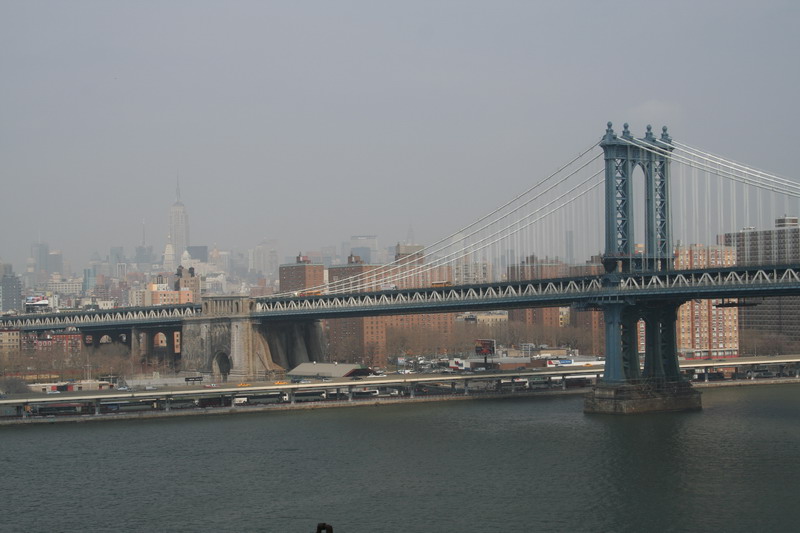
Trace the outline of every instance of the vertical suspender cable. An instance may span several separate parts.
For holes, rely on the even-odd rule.
[[[705,207],[705,223],[704,221],[705,232],[702,243],[708,245],[709,241],[709,231],[711,227],[711,174],[708,172],[704,172],[706,186],[705,191],[704,205]]]
[[[698,216],[698,190],[697,169],[693,167],[692,170],[692,188],[693,192],[692,197],[692,220],[691,224],[693,229],[692,234],[692,242],[694,243],[698,242],[697,235],[698,237],[698,229],[699,223]]]
[[[719,237],[723,232],[724,222],[724,215],[725,205],[723,190],[725,183],[719,176],[716,180],[717,198],[716,208],[717,214],[717,226],[715,231],[713,244],[717,244]]]

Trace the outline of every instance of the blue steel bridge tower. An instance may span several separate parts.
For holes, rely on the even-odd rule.
[[[606,217],[604,266],[607,272],[620,271],[626,273],[643,270],[648,271],[671,269],[673,260],[669,214],[669,157],[664,153],[673,151],[672,141],[665,125],[659,140],[652,134],[652,127],[648,125],[645,137],[635,142],[626,122],[620,139],[614,132],[610,121],[600,145],[605,153],[605,194],[606,198],[605,213]],[[637,166],[643,170],[645,190],[644,252],[637,252],[635,245],[633,175]]]
[[[673,266],[674,254],[671,239],[669,200],[670,154],[674,147],[665,125],[658,139],[648,124],[644,138],[634,139],[625,123],[621,137],[615,134],[610,121],[600,143],[605,155],[605,249],[603,261],[606,272],[603,283],[609,286],[618,285],[621,274],[670,270]],[[603,379],[586,399],[585,412],[624,413],[696,409],[701,407],[699,393],[681,378],[677,355],[676,321],[678,308],[684,300],[672,298],[643,301],[622,297],[612,301],[597,302],[594,306],[603,310],[605,322],[605,366]],[[635,199],[633,192],[634,171],[641,168],[644,179],[644,250],[637,249],[634,228]],[[645,324],[645,359],[643,369],[640,365],[638,324],[641,319]]]

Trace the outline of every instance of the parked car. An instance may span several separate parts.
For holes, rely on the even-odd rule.
[[[693,380],[697,382],[702,382],[706,381],[706,377],[708,381],[721,381],[725,379],[724,372],[710,372],[706,375],[706,373],[701,372],[695,374]]]

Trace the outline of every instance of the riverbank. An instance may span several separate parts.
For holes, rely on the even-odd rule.
[[[527,397],[550,397],[554,396],[584,394],[587,389],[547,390],[526,391],[504,394],[484,393],[469,395],[436,395],[409,397],[379,397],[349,401],[333,401],[282,403],[263,405],[250,405],[230,407],[215,407],[184,409],[175,409],[168,411],[150,411],[127,413],[90,414],[75,416],[30,417],[23,419],[0,420],[0,426],[17,425],[67,423],[83,423],[118,420],[132,420],[170,418],[172,417],[238,415],[252,413],[337,408],[371,407],[405,403],[424,403],[452,401],[494,400]]]
[[[441,402],[450,401],[476,401],[582,395],[587,393],[587,388],[571,388],[566,390],[560,389],[541,389],[511,393],[479,393],[468,395],[435,395],[411,397],[379,397],[349,401],[332,401],[285,403],[228,407],[215,407],[122,413],[87,414],[76,416],[50,416],[0,420],[0,426],[10,426],[67,423],[86,423],[121,420],[125,421],[149,419],[159,419],[177,417],[239,415],[253,413],[338,408],[369,407],[396,404]],[[789,384],[800,384],[800,378],[778,378],[774,379],[716,381],[692,383],[694,387],[699,389],[725,387],[744,387]]]

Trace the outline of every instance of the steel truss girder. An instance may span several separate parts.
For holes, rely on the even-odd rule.
[[[579,305],[601,307],[608,303],[623,301],[734,297],[791,295],[800,294],[800,265],[726,267],[713,269],[645,272],[597,277],[518,281],[459,287],[397,290],[372,293],[358,293],[342,295],[322,295],[310,297],[266,298],[254,299],[251,314],[261,318],[300,317],[305,316],[326,317],[341,316],[355,310],[362,314],[377,313],[435,312],[441,310],[489,308],[496,309],[542,305]],[[0,327],[30,331],[88,327],[179,323],[189,318],[202,316],[200,306],[161,307],[117,309],[106,312],[89,311],[0,317]]]

